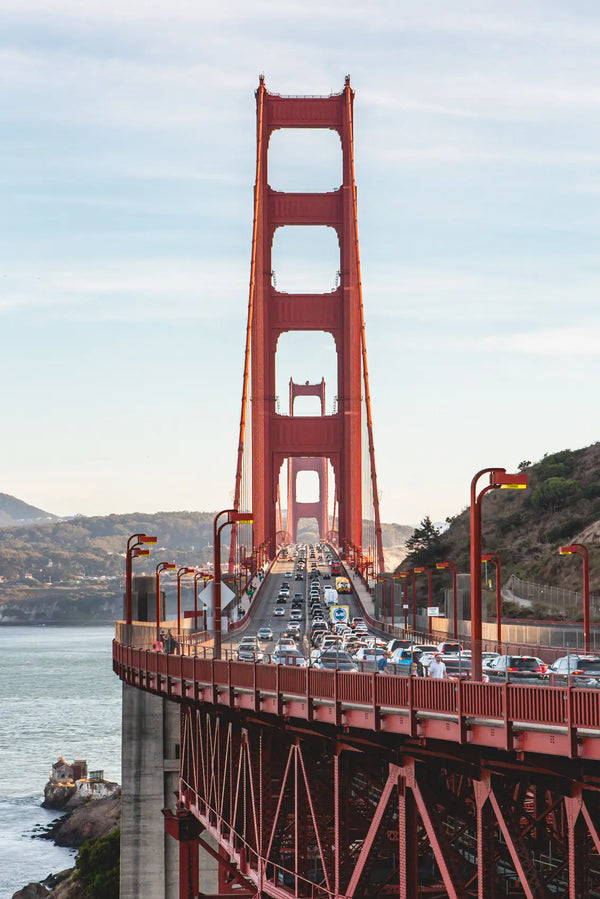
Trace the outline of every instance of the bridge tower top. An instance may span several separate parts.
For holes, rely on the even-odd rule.
[[[247,343],[235,503],[239,499],[247,397],[251,399],[252,505],[255,547],[267,543],[274,553],[277,529],[278,484],[283,463],[296,458],[321,460],[314,468],[331,465],[334,476],[340,539],[360,551],[365,541],[377,547],[375,568],[383,568],[363,315],[353,159],[353,93],[347,76],[342,93],[323,97],[283,96],[268,92],[262,75],[256,93],[257,117],[257,155]],[[291,192],[275,191],[268,183],[269,136],[277,129],[304,129],[308,128],[332,129],[340,135],[342,158],[342,185],[331,192]],[[285,226],[324,226],[334,228],[338,237],[340,282],[335,289],[327,293],[280,293],[272,281],[272,251],[275,232]],[[333,335],[337,358],[337,408],[333,415],[325,415],[325,384],[290,383],[290,414],[280,415],[276,401],[275,366],[278,339],[283,332],[324,331]],[[295,416],[292,409],[296,395],[321,396],[321,416]],[[374,539],[363,541],[363,518],[373,518]],[[370,478],[363,479],[363,457],[369,456]],[[365,493],[369,493],[373,510],[363,509]]]

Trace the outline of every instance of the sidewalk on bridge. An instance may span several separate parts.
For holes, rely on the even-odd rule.
[[[354,570],[349,568],[346,564],[342,562],[342,566],[346,575],[349,579],[356,594],[365,612],[371,619],[376,620],[375,613],[375,605],[373,597],[361,578]]]

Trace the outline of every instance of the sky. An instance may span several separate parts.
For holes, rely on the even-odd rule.
[[[355,159],[361,260],[381,519],[415,526],[426,515],[439,522],[467,507],[470,479],[480,467],[515,467],[561,449],[583,447],[598,440],[600,169],[600,6],[595,2],[552,0],[422,0],[261,0],[257,2],[168,0],[3,0],[0,11],[0,374],[4,388],[0,491],[59,515],[220,509],[232,500],[238,434],[252,229],[256,90],[261,72],[273,94],[324,95],[341,91],[348,73],[355,93]],[[333,132],[309,134],[275,134],[270,155],[270,183],[278,189],[330,190],[339,185],[339,142]],[[279,290],[332,290],[337,266],[329,235],[294,235],[289,228],[274,243],[274,266]],[[328,335],[282,338],[277,360],[278,392],[285,398],[288,379],[333,381],[334,353]]]

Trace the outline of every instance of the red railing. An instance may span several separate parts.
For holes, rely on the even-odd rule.
[[[358,710],[359,715],[350,722],[353,727],[382,730],[381,708],[386,719],[395,710],[412,720],[414,715],[434,721],[439,718],[446,729],[460,725],[460,736],[441,734],[443,738],[464,740],[464,728],[484,724],[490,729],[503,729],[507,747],[507,731],[517,725],[520,732],[529,724],[537,726],[528,729],[534,734],[553,728],[556,735],[570,738],[564,753],[571,755],[576,751],[577,742],[590,738],[586,754],[592,757],[600,756],[600,710],[600,691],[566,687],[485,684],[372,673],[355,673],[245,662],[185,657],[129,647],[115,641],[113,645],[114,670],[126,682],[140,688],[170,695],[185,695],[191,684],[213,691],[213,702],[218,688],[227,688],[221,702],[236,705],[236,691],[257,691],[276,698],[277,708],[289,698],[336,704],[336,709],[343,709],[347,719]],[[542,734],[549,747],[534,750],[560,754],[560,746],[554,747],[555,737],[549,740]]]

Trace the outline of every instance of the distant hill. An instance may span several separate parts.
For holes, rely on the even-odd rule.
[[[34,524],[59,520],[57,516],[26,503],[8,494],[0,493],[0,527],[7,527]]]
[[[212,560],[213,520],[215,512],[168,512],[170,513],[114,515],[99,517],[77,517],[67,520],[56,519],[54,515],[29,525],[14,524],[0,528],[0,622],[69,621],[110,620],[121,615],[125,561],[124,556],[127,539],[131,534],[144,533],[157,536],[158,544],[152,547],[150,558],[135,560],[136,574],[153,574],[159,561],[173,561],[179,566],[203,566]],[[383,524],[384,543],[395,560],[404,553],[404,540],[413,532],[411,527]],[[301,541],[312,542],[318,538],[307,529],[298,536]],[[169,590],[169,578],[164,578],[165,589]]]
[[[581,590],[581,566],[558,554],[560,544],[576,542],[586,543],[590,554],[590,585],[592,593],[600,593],[600,442],[576,451],[565,450],[546,456],[534,464],[529,462],[522,465],[529,476],[528,490],[492,490],[482,501],[482,552],[496,552],[501,558],[503,583],[512,572],[524,580],[563,587],[573,590]],[[469,508],[449,520],[449,528],[440,536],[438,545],[407,557],[402,566],[408,568],[421,564],[432,565],[444,559],[455,560],[459,571],[469,572],[470,535]],[[482,479],[481,486],[488,482]]]

